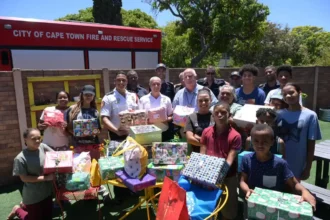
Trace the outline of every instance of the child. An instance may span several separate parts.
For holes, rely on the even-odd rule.
[[[283,192],[286,184],[290,188],[292,192],[297,192],[302,196],[302,200],[311,204],[315,211],[316,200],[295,178],[286,161],[273,155],[270,150],[274,140],[274,132],[270,126],[263,124],[256,124],[251,131],[252,142],[255,153],[246,155],[243,157],[241,170],[242,170],[240,182],[240,188],[244,193],[247,200],[255,187],[264,188]]]
[[[240,134],[236,130],[231,127],[229,123],[230,113],[230,107],[227,103],[223,103],[219,102],[221,103],[216,104],[213,111],[213,116],[215,125],[207,128],[203,131],[200,143],[202,144],[200,151],[201,154],[205,154],[222,158],[225,158],[227,163],[230,167],[230,168],[224,182],[228,188],[229,193],[229,197],[226,205],[221,212],[223,216],[223,219],[235,219],[237,212],[237,180],[236,176],[237,170],[237,164],[235,160],[237,154],[241,148],[241,143],[242,143]]]
[[[34,128],[29,128],[22,134],[27,148],[17,155],[14,160],[13,173],[14,176],[19,176],[24,183],[22,196],[25,209],[19,206],[15,206],[12,212],[7,219],[13,218],[16,214],[21,219],[45,220],[52,219],[52,181],[55,175],[51,174],[46,176],[43,175],[43,170],[45,155],[46,151],[53,151],[51,148],[41,142],[41,135],[39,130]]]
[[[284,100],[289,106],[288,108],[278,111],[277,123],[278,135],[284,140],[286,148],[286,159],[294,175],[299,181],[308,179],[310,175],[310,171],[314,157],[315,141],[321,139],[321,133],[316,113],[306,108],[302,107],[299,101],[301,90],[299,86],[292,83],[288,83],[283,88],[283,94]]]
[[[68,108],[69,96],[68,92],[63,91],[61,91],[57,93],[56,94],[57,105],[45,108],[40,118],[38,125],[39,130],[44,130],[43,139],[43,143],[47,145],[53,149],[57,151],[62,150],[68,150],[69,143],[69,139],[68,136],[65,131],[65,125],[62,127],[51,127],[46,123],[44,121],[44,115],[45,111],[51,111],[49,112],[59,111],[63,113],[64,114],[66,109]]]
[[[274,94],[270,97],[270,101],[269,106],[272,106],[276,109],[274,110],[278,110],[288,108],[288,105],[284,102],[283,97],[281,94]]]
[[[257,110],[256,114],[257,120],[257,124],[266,124],[270,126],[274,131],[275,129],[275,123],[277,115],[275,111],[273,109],[267,108],[261,108]],[[285,156],[285,145],[283,140],[277,136],[275,134],[275,140],[270,150],[273,154],[281,154],[284,160]],[[245,150],[252,151],[253,151],[253,147],[251,139],[251,136],[247,138],[245,146]]]

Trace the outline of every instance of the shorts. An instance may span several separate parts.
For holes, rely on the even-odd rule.
[[[224,207],[221,211],[221,214],[227,219],[235,219],[237,215],[238,207],[238,203],[237,184],[237,178],[235,174],[234,176],[228,177],[225,179],[224,184],[227,186],[229,195],[227,202]]]

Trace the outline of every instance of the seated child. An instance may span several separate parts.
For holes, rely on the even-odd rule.
[[[257,120],[257,124],[266,124],[270,126],[273,130],[274,132],[275,128],[275,123],[277,115],[275,111],[273,109],[267,108],[261,108],[257,110],[256,114]],[[285,159],[285,144],[283,140],[279,137],[275,135],[275,140],[272,145],[270,151],[274,154],[281,154],[283,159]],[[253,144],[252,146],[251,136],[247,138],[245,145],[245,150],[250,151],[254,151]]]
[[[288,193],[297,193],[301,195],[303,200],[311,204],[315,211],[316,202],[315,198],[300,184],[294,176],[291,170],[290,170],[286,161],[273,155],[270,150],[274,140],[274,134],[272,128],[264,124],[256,124],[251,131],[253,146],[255,153],[245,155],[242,160],[241,170],[242,170],[240,181],[240,188],[244,193],[247,200],[255,187],[270,189],[282,192],[288,188],[292,191]]]

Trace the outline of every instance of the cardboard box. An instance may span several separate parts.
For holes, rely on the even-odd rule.
[[[269,108],[273,109],[275,108],[271,106],[257,105],[245,104],[235,115],[233,119],[237,126],[240,127],[244,128],[249,124],[256,124],[257,119],[256,114],[257,110],[261,108]]]
[[[43,120],[45,124],[47,124],[52,127],[61,127],[65,124],[64,117],[63,113],[59,110],[55,110],[57,109],[53,110],[45,110],[44,113]]]
[[[184,164],[187,162],[188,144],[185,142],[153,142],[152,152],[153,160],[154,164],[166,164],[170,165],[179,164]]]
[[[159,107],[157,108],[153,108],[148,110],[148,115],[149,123],[154,123],[152,124],[156,123],[163,122],[167,120],[167,115],[166,108],[164,107]]]
[[[98,119],[83,119],[79,120],[74,120],[73,123],[73,128],[74,136],[77,137],[81,137],[94,136],[98,134],[99,132],[99,126]]]
[[[116,172],[124,168],[124,161],[123,156],[119,156],[117,157],[107,157],[101,158],[98,160],[101,177],[102,180],[111,180],[116,178],[115,173]]]
[[[178,181],[179,177],[180,179],[181,171],[184,166],[182,165],[155,165],[152,163],[151,162],[148,166],[148,173],[153,176],[156,177],[156,181],[159,182],[163,182],[165,177],[165,176],[175,181]]]
[[[130,127],[129,136],[131,136],[137,142],[141,145],[147,144],[151,144],[153,142],[161,142],[162,140],[162,130],[156,126],[154,125],[140,125],[138,126],[132,126]]]
[[[237,171],[240,172],[241,172],[241,168],[242,160],[245,155],[254,153],[255,152],[248,151],[244,151],[238,154],[238,164]],[[282,155],[276,154],[274,155],[280,158],[282,158]]]
[[[50,152],[46,152],[44,164],[44,174],[56,173],[56,169],[58,173],[72,173],[73,171],[73,152],[71,151],[52,151]]]
[[[137,192],[142,190],[150,186],[152,186],[156,184],[156,178],[153,176],[149,174],[144,175],[142,178],[142,179],[135,178],[131,178],[127,175],[125,171],[124,171],[121,170],[116,172],[116,177],[120,179],[127,188],[134,192]]]
[[[78,191],[76,190],[82,191],[80,190],[85,190],[89,189],[90,185],[90,174],[85,172],[76,172],[78,173],[69,174],[67,178],[66,185],[65,185],[67,190],[74,191]]]
[[[299,203],[300,196],[264,189],[259,188],[255,187],[254,192],[250,196],[248,200],[248,219],[268,219],[272,220],[283,219],[298,219],[309,220],[313,218],[313,213],[312,208],[310,204],[306,202]]]
[[[185,127],[187,119],[188,118],[186,117],[195,112],[195,108],[191,108],[184,106],[177,105],[174,110],[173,113],[173,123],[181,127]]]

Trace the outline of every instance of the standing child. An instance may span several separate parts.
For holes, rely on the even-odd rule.
[[[205,129],[202,134],[201,141],[200,141],[202,145],[200,151],[201,154],[205,154],[222,158],[225,158],[230,168],[226,177],[224,183],[228,188],[229,193],[229,197],[226,205],[221,212],[223,216],[223,219],[235,219],[237,212],[237,207],[238,203],[237,198],[237,180],[236,176],[237,170],[237,164],[235,161],[237,154],[241,148],[241,143],[242,143],[240,134],[236,130],[231,127],[229,123],[230,111],[230,106],[226,103],[220,103],[215,105],[213,112],[213,116],[215,124],[214,126]]]
[[[256,124],[251,131],[253,146],[255,153],[246,155],[243,157],[241,170],[242,170],[240,182],[240,186],[247,200],[255,187],[270,189],[282,192],[286,189],[285,185],[288,185],[292,192],[297,192],[302,196],[302,200],[309,202],[313,207],[315,211],[316,202],[314,197],[296,180],[286,161],[273,155],[270,149],[274,142],[274,134],[272,128],[264,124]],[[246,206],[245,211],[246,213]]]
[[[46,107],[43,112],[40,118],[38,125],[39,130],[43,130],[44,131],[43,138],[43,143],[47,145],[53,149],[57,151],[62,150],[68,150],[69,140],[68,136],[65,131],[65,126],[61,127],[52,127],[48,125],[48,124],[44,122],[44,115],[46,111],[52,112],[59,111],[64,115],[64,114],[68,107],[69,98],[69,94],[65,91],[61,91],[57,93],[56,94],[57,105],[56,106]],[[64,121],[64,116],[63,119]]]
[[[45,220],[52,219],[52,181],[55,175],[51,174],[44,177],[43,170],[45,155],[47,151],[54,151],[50,148],[41,142],[40,130],[33,128],[29,128],[22,134],[27,148],[17,155],[14,160],[13,173],[14,176],[19,176],[23,183],[24,183],[22,196],[24,205],[27,208],[23,209],[19,206],[15,206],[8,219],[12,218],[15,214],[20,218],[18,219]]]
[[[299,181],[308,179],[310,175],[310,171],[314,157],[315,141],[321,139],[321,134],[317,116],[315,112],[303,107],[299,102],[299,99],[301,91],[300,87],[296,84],[288,83],[283,88],[283,95],[284,101],[290,106],[286,109],[278,111],[277,125],[278,129],[278,135],[284,140],[286,148],[286,159],[294,175]]]
[[[276,129],[275,124],[277,116],[277,114],[273,109],[267,108],[261,108],[257,110],[256,114],[257,120],[257,124],[266,124],[272,128],[274,132]],[[284,142],[281,138],[276,135],[275,136],[275,140],[270,150],[273,154],[281,154],[283,159],[285,158],[285,146]],[[245,150],[247,150],[254,151],[251,136],[247,138],[245,146]]]

